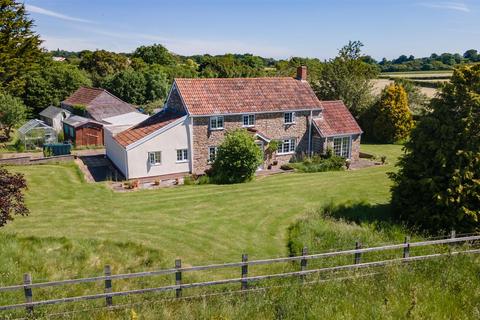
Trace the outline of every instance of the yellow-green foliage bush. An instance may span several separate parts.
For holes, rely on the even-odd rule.
[[[408,104],[408,97],[406,92],[402,86],[398,84],[391,84],[385,88],[379,101],[373,108],[373,127],[372,129],[374,138],[379,142],[392,143],[404,140],[408,137],[414,125],[414,122]]]

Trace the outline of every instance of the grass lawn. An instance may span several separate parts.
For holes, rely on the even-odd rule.
[[[187,186],[158,190],[123,193],[114,193],[102,184],[90,184],[83,182],[74,164],[15,167],[14,170],[24,173],[28,181],[27,203],[32,212],[27,218],[19,217],[3,228],[4,232],[16,234],[21,237],[63,237],[80,240],[90,239],[137,243],[158,250],[169,260],[179,256],[188,264],[194,264],[238,260],[243,252],[248,252],[252,259],[287,255],[286,238],[288,226],[305,213],[332,202],[337,204],[352,201],[365,201],[372,204],[388,203],[390,182],[385,173],[394,170],[393,163],[401,152],[401,146],[389,145],[364,145],[361,150],[379,155],[387,155],[388,164],[356,171],[334,172],[307,174],[289,174],[267,177],[247,184]]]

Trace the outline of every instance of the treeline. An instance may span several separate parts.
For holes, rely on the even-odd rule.
[[[470,49],[462,55],[458,53],[453,54],[451,53],[445,53],[439,54],[433,53],[428,57],[416,58],[412,55],[408,56],[404,55],[399,56],[397,59],[388,60],[384,58],[380,61],[376,61],[370,57],[366,58],[366,62],[374,64],[378,66],[381,72],[397,72],[420,71],[435,71],[450,70],[459,65],[480,62],[480,55],[476,49]]]

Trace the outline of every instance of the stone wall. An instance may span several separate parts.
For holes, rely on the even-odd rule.
[[[45,157],[39,158],[35,158],[28,156],[19,157],[13,158],[0,159],[0,165],[32,165],[50,163],[54,163],[67,161],[71,161],[74,159],[74,155],[63,155],[59,156]]]
[[[255,124],[254,128],[270,139],[277,140],[292,138],[296,138],[296,151],[294,154],[282,155],[276,155],[270,160],[266,160],[265,164],[267,165],[274,160],[277,160],[280,165],[289,161],[296,154],[306,153],[308,149],[309,118],[310,112],[295,112],[295,124],[287,125],[284,124],[284,113],[280,112],[260,114],[255,114]],[[208,159],[209,147],[219,146],[222,142],[226,132],[243,127],[243,120],[242,115],[230,115],[224,117],[224,130],[209,130],[209,117],[195,117],[193,121],[193,167],[195,173],[202,173],[209,168]]]

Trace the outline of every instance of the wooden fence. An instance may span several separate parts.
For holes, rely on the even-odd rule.
[[[182,267],[181,260],[177,258],[174,268],[143,272],[120,274],[112,274],[110,266],[105,266],[104,275],[95,277],[33,283],[29,272],[24,275],[23,284],[0,287],[0,293],[10,291],[23,290],[26,302],[17,304],[0,306],[0,311],[21,308],[25,308],[28,313],[33,313],[34,307],[90,300],[104,299],[107,307],[113,306],[113,298],[116,297],[149,293],[174,291],[177,298],[182,297],[183,289],[206,287],[238,283],[243,291],[249,291],[249,284],[268,279],[292,277],[299,277],[303,279],[308,275],[334,271],[355,270],[365,268],[385,266],[390,264],[426,260],[448,255],[469,254],[480,253],[480,249],[474,249],[470,248],[446,253],[438,253],[416,256],[410,256],[410,248],[473,242],[480,240],[480,235],[475,235],[459,237],[452,231],[451,237],[447,238],[426,241],[412,242],[406,237],[404,243],[373,247],[362,248],[361,242],[356,242],[355,249],[314,254],[308,254],[306,248],[302,249],[302,254],[297,256],[248,261],[248,254],[242,254],[242,262],[235,262],[200,266]],[[37,301],[33,301],[33,292],[35,288],[42,288],[96,282],[104,281],[104,293]],[[175,274],[175,284],[167,286],[146,288],[114,292],[112,288],[112,282],[116,280],[156,276]],[[188,272],[223,269],[225,268],[239,268],[241,272],[241,277],[202,282],[182,283],[182,274]],[[254,276],[248,276],[249,266],[260,265],[266,265],[286,262],[300,262],[300,270],[296,271]],[[352,256],[353,264],[342,265],[313,269],[308,269],[308,261],[337,256]],[[388,250],[402,250],[402,257],[370,262],[360,262],[364,253],[386,251]]]

